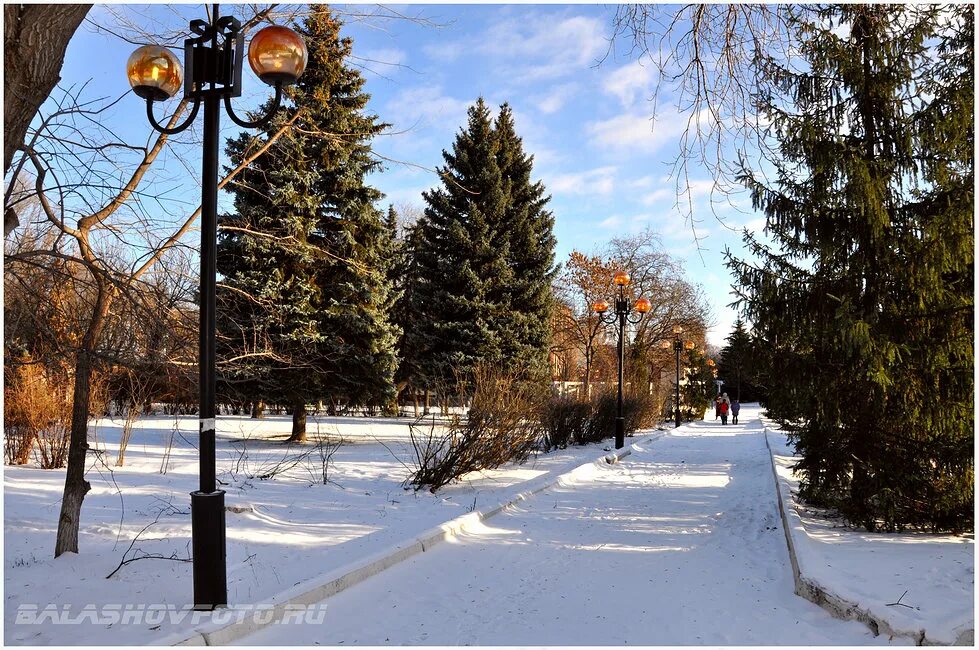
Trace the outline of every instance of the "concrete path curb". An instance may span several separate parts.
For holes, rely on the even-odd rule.
[[[266,600],[273,603],[272,608],[262,610],[263,616],[243,616],[241,621],[203,623],[189,632],[183,631],[153,641],[153,645],[226,645],[279,621],[297,606],[311,605],[330,597],[420,553],[424,552],[440,542],[450,539],[510,507],[560,483],[567,481],[580,471],[591,466],[613,464],[632,453],[633,445],[652,442],[666,435],[666,431],[645,434],[627,447],[607,453],[592,461],[584,463],[556,476],[544,477],[521,492],[492,507],[471,512],[429,529],[415,537],[396,544],[382,551],[347,564],[316,578],[299,584]],[[234,606],[224,610],[217,610],[222,618],[237,618]]]
[[[912,630],[894,629],[887,620],[848,600],[828,590],[805,576],[798,560],[793,537],[793,531],[804,534],[804,526],[800,516],[793,506],[789,487],[778,474],[775,457],[769,442],[770,425],[763,417],[762,422],[766,445],[769,453],[778,499],[779,509],[792,566],[796,594],[820,606],[836,618],[844,620],[856,620],[868,626],[876,636],[882,633],[887,635],[911,638],[918,645],[949,645],[935,642],[927,638],[925,630]],[[952,645],[974,646],[974,630],[963,631]]]

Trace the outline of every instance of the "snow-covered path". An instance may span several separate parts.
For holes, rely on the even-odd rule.
[[[838,621],[817,606],[793,594],[792,572],[779,517],[770,462],[757,413],[746,409],[738,426],[706,421],[687,425],[648,445],[642,445],[620,463],[577,475],[572,483],[557,486],[486,522],[485,529],[440,545],[331,598],[322,625],[273,625],[239,642],[258,644],[398,644],[452,645],[789,644],[887,644],[859,623]]]

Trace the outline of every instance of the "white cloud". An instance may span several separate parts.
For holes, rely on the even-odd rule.
[[[642,177],[630,180],[626,182],[626,186],[630,189],[648,189],[658,182],[656,178],[650,174]]]
[[[442,64],[454,62],[459,58],[461,54],[467,50],[464,42],[442,42],[423,46],[422,51],[431,59],[435,62]]]
[[[618,98],[625,108],[630,108],[635,104],[637,99],[646,99],[651,95],[655,72],[654,68],[649,65],[643,65],[640,60],[621,67],[609,74],[603,82],[603,89],[608,93]]]
[[[583,16],[562,17],[551,12],[531,14],[524,12],[518,17],[507,17],[491,23],[482,33],[468,36],[463,40],[453,41],[425,47],[424,50],[429,57],[440,63],[455,61],[463,53],[475,53],[496,59],[497,69],[511,82],[526,83],[559,78],[580,72],[597,61],[607,49],[606,22],[598,18]]]
[[[643,196],[640,202],[644,205],[649,206],[660,205],[658,206],[668,205],[672,207],[676,200],[675,190],[671,187],[660,187],[650,193]]]
[[[590,136],[593,145],[600,148],[627,149],[639,152],[653,153],[669,142],[674,141],[684,130],[687,121],[682,116],[671,114],[655,119],[644,113],[626,113],[607,120],[589,123],[586,127],[586,131]]]
[[[351,58],[357,61],[362,61],[368,68],[373,65],[394,66],[404,65],[408,61],[408,56],[406,52],[402,50],[394,48],[382,48],[380,49],[361,51],[356,54],[351,54]]]
[[[579,173],[556,174],[545,178],[545,184],[548,190],[555,194],[588,195],[606,195],[613,192],[616,184],[615,179],[617,168],[613,166],[606,166]]]
[[[545,93],[531,98],[531,100],[539,111],[545,114],[551,114],[556,112],[562,108],[575,94],[579,88],[577,83],[564,83],[552,87]]]
[[[409,128],[413,123],[440,124],[448,126],[453,131],[465,125],[466,115],[470,102],[445,95],[440,86],[423,86],[402,90],[387,105],[386,119],[391,119],[400,128]]]
[[[515,58],[539,57],[583,63],[590,63],[603,53],[607,46],[604,22],[596,18],[577,16],[555,20],[554,15],[543,14],[534,16],[524,16],[502,20],[487,28],[483,49],[489,53],[502,54]]]

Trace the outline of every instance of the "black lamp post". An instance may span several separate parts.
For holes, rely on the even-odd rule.
[[[624,332],[626,321],[634,324],[638,323],[651,308],[650,302],[645,298],[639,298],[631,307],[624,291],[630,282],[630,276],[624,271],[617,271],[613,277],[613,282],[618,288],[618,295],[615,300],[615,308],[613,313],[608,316],[607,321],[605,314],[610,306],[604,301],[599,301],[593,304],[592,308],[598,315],[602,323],[613,324],[618,323],[618,345],[617,349],[618,365],[618,392],[615,440],[615,448],[620,450],[624,445],[625,431],[623,409],[623,379],[624,357]],[[633,309],[639,314],[634,320],[628,316]]]
[[[662,349],[668,349],[672,346],[675,353],[676,365],[675,404],[675,427],[679,427],[681,423],[680,398],[680,354],[681,350],[686,349],[690,350],[695,347],[693,341],[688,340],[684,341],[681,337],[683,330],[682,326],[676,325],[673,330],[674,337],[672,341],[664,340],[661,344]]]
[[[224,491],[216,489],[215,448],[215,337],[216,231],[220,106],[222,101],[231,120],[245,128],[258,128],[268,123],[280,106],[283,86],[294,83],[306,67],[307,51],[302,38],[291,29],[273,25],[260,30],[251,40],[248,53],[249,64],[261,80],[275,87],[275,106],[266,116],[254,121],[246,121],[235,115],[230,100],[241,95],[241,76],[244,53],[244,35],[239,21],[231,16],[219,17],[218,5],[214,4],[210,23],[204,20],[191,20],[190,30],[195,36],[184,41],[184,61],[188,72],[185,79],[178,59],[169,49],[151,45],[137,48],[127,62],[128,78],[135,94],[146,100],[147,116],[153,127],[161,133],[175,134],[187,129],[194,120],[202,103],[204,108],[202,170],[199,363],[200,369],[200,438],[199,442],[200,490],[191,493],[193,556],[194,608],[207,610],[227,604]],[[182,85],[185,99],[193,102],[190,114],[181,125],[168,129],[158,123],[153,113],[154,102],[172,98]]]

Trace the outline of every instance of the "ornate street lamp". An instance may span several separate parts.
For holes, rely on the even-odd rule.
[[[248,51],[249,64],[259,79],[275,88],[274,107],[260,119],[248,121],[235,115],[230,100],[241,95],[241,74],[244,55],[244,35],[239,21],[231,16],[219,16],[218,5],[214,4],[210,23],[204,20],[191,20],[190,31],[195,35],[184,42],[184,62],[187,73],[171,50],[153,45],[143,46],[134,51],[127,63],[127,74],[134,93],[145,100],[149,122],[159,132],[169,134],[181,133],[192,124],[202,103],[204,109],[202,171],[200,299],[200,406],[199,410],[200,428],[199,455],[200,463],[200,490],[191,493],[194,597],[195,609],[208,609],[227,604],[224,491],[216,489],[215,452],[215,334],[216,232],[220,107],[222,101],[232,122],[247,128],[258,128],[268,123],[280,107],[283,87],[296,81],[306,67],[307,53],[303,39],[291,29],[270,25],[253,36]],[[181,125],[169,129],[158,123],[153,112],[154,103],[172,98],[183,85],[184,99],[192,102],[190,113]]]
[[[696,346],[692,340],[683,340],[680,335],[684,332],[682,326],[676,325],[673,329],[674,337],[672,341],[668,340],[661,341],[660,347],[664,349],[668,349],[672,346],[675,353],[676,363],[675,404],[675,427],[679,427],[681,422],[680,401],[680,353],[682,349],[691,350]]]
[[[607,321],[605,315],[609,308],[609,304],[604,299],[592,304],[592,309],[598,314],[600,322],[608,324],[618,324],[618,388],[617,411],[615,438],[615,448],[620,450],[624,445],[625,431],[623,409],[623,379],[624,357],[624,330],[626,321],[636,325],[651,308],[650,302],[645,298],[639,298],[631,307],[624,291],[630,282],[630,276],[624,271],[617,271],[613,277],[613,282],[618,288],[618,295],[615,301],[614,313],[609,315]],[[628,317],[633,310],[639,314],[635,319]]]

